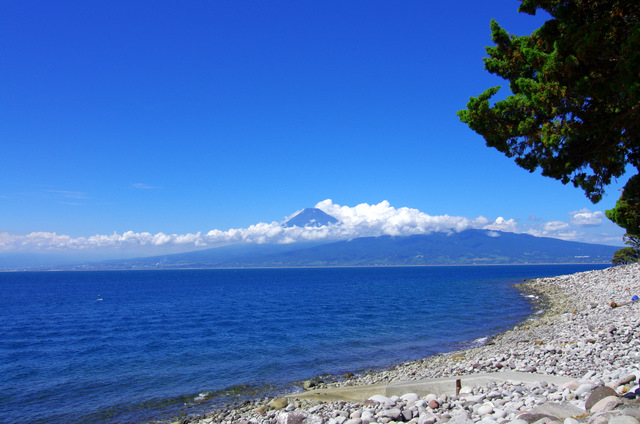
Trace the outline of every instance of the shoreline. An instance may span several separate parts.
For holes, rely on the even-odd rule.
[[[358,404],[346,402],[321,402],[296,399],[295,392],[284,398],[247,401],[234,407],[212,411],[202,416],[187,417],[175,422],[201,424],[226,423],[285,423],[364,424],[396,422],[409,422],[415,424],[431,424],[456,420],[456,424],[482,421],[486,424],[499,424],[519,421],[537,407],[555,402],[568,405],[585,413],[568,415],[576,422],[588,422],[595,417],[603,419],[621,415],[622,405],[640,415],[640,401],[617,397],[619,403],[612,412],[591,410],[588,399],[596,387],[607,385],[614,386],[620,396],[625,389],[633,391],[640,375],[640,310],[636,303],[612,309],[609,304],[613,301],[621,303],[640,293],[640,265],[634,264],[562,276],[529,280],[517,286],[526,293],[535,293],[543,310],[511,329],[490,337],[483,345],[432,356],[379,371],[319,385],[313,388],[360,387],[366,385],[511,371],[571,377],[576,382],[569,387],[556,387],[544,381],[532,388],[523,402],[523,384],[502,383],[502,397],[482,397],[483,390],[496,391],[496,387],[473,388],[475,394],[452,396],[434,393],[426,399],[402,400],[404,396],[386,403],[369,401]],[[531,424],[527,420],[516,424]],[[402,416],[394,416],[398,410]]]
[[[537,262],[535,263],[470,263],[448,264],[414,264],[352,265],[323,265],[293,266],[235,267],[174,267],[160,268],[156,267],[140,268],[100,268],[78,269],[78,267],[62,268],[40,269],[0,269],[0,272],[14,273],[25,272],[87,272],[116,271],[162,271],[185,270],[250,270],[287,269],[311,269],[354,268],[400,268],[405,267],[409,268],[414,267],[475,267],[498,266],[535,266],[540,265],[544,266],[555,265],[610,265],[611,262]]]

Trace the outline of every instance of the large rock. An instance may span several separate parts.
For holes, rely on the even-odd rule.
[[[420,399],[420,396],[418,394],[414,393],[408,393],[400,397],[400,399],[406,402],[415,402]]]
[[[373,395],[375,396],[371,396],[368,400],[378,403],[389,405],[391,405],[393,403],[391,399],[383,395]]]
[[[518,420],[523,420],[529,424],[534,423],[538,421],[546,418],[550,418],[551,420],[555,420],[555,417],[551,416],[552,415],[544,414],[527,412],[522,414],[518,415]]]
[[[284,408],[289,405],[288,404],[288,400],[285,398],[278,398],[270,401],[267,405],[269,409],[275,410],[279,410]]]
[[[578,407],[567,402],[560,403],[554,402],[548,402],[537,406],[532,409],[530,413],[537,414],[542,414],[557,418],[558,419],[563,419],[575,416],[585,415],[586,411]]]
[[[294,411],[292,412],[282,412],[277,416],[276,420],[278,424],[302,424],[307,417],[306,413],[299,411]]]
[[[418,424],[434,424],[438,419],[435,414],[434,414],[430,411],[424,411],[422,412],[421,412],[418,418]]]
[[[370,410],[368,409],[363,411],[360,418],[361,418],[363,422],[369,422],[374,421],[374,418],[375,414],[373,410]]]
[[[396,421],[401,417],[402,413],[401,409],[396,408],[393,408],[389,409],[385,409],[376,414],[376,417],[385,417],[389,418],[394,421]]]
[[[479,407],[477,411],[478,415],[482,416],[490,414],[492,414],[494,411],[493,405],[489,404],[483,404],[483,405]]]
[[[567,388],[574,391],[580,386],[578,382],[574,380],[566,383],[561,386],[563,388]]]
[[[305,381],[303,383],[303,389],[308,390],[318,386],[318,384],[323,383],[323,382],[320,378],[316,377]]]
[[[615,396],[608,396],[600,400],[588,410],[593,414],[600,412],[612,411],[614,409],[623,402],[619,397]]]
[[[592,383],[583,383],[574,391],[576,395],[582,395],[580,394],[586,393],[592,390],[596,387],[596,385]]]
[[[636,377],[634,374],[630,374],[623,377],[618,380],[611,383],[608,386],[614,389],[615,389],[620,386],[636,381]]]
[[[599,386],[594,389],[589,396],[585,404],[585,410],[590,411],[593,406],[601,400],[607,397],[612,396],[617,396],[617,392],[609,387],[605,386]]]

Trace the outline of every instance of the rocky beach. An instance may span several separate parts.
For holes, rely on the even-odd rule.
[[[519,288],[539,303],[541,312],[513,329],[487,340],[483,345],[465,350],[447,353],[400,365],[388,370],[364,375],[348,375],[339,381],[328,384],[315,380],[304,383],[308,391],[279,398],[249,401],[231,408],[214,410],[204,415],[184,418],[179,423],[207,424],[218,423],[343,424],[400,423],[424,424],[445,423],[521,424],[561,422],[565,424],[640,424],[640,401],[636,397],[640,375],[640,302],[632,301],[633,296],[640,294],[640,265],[635,264],[563,276],[526,281]],[[323,398],[317,394],[360,388],[393,386],[401,382],[435,382],[434,378],[452,382],[448,389],[426,393],[408,392],[391,395],[377,394],[358,401]],[[423,383],[422,388],[440,387]]]

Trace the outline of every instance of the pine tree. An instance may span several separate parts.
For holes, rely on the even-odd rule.
[[[487,145],[502,152],[531,173],[540,168],[543,175],[581,188],[593,203],[600,201],[607,187],[613,180],[629,173],[635,174],[629,179],[614,209],[607,211],[606,215],[630,234],[640,234],[640,35],[640,2],[636,0],[616,1],[608,0],[523,0],[518,11],[534,15],[539,10],[545,11],[552,17],[530,35],[519,36],[511,35],[496,22],[491,21],[491,33],[495,46],[487,47],[488,57],[484,58],[486,70],[508,81],[511,93],[503,101],[489,102],[501,87],[490,88],[468,102],[467,109],[458,112],[459,118],[485,139]]]

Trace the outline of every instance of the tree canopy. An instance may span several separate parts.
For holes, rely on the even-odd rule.
[[[626,234],[623,238],[628,247],[624,247],[615,252],[612,262],[613,265],[620,265],[632,263],[636,263],[640,258],[640,239],[636,236]]]
[[[539,10],[545,10],[551,18],[530,35],[519,36],[511,35],[496,22],[491,21],[491,34],[495,46],[486,47],[488,55],[484,60],[486,70],[508,81],[511,93],[503,100],[490,102],[501,87],[493,87],[470,99],[466,109],[458,112],[459,118],[485,139],[487,145],[501,151],[530,173],[540,168],[544,175],[583,189],[587,197],[595,203],[601,200],[607,186],[616,178],[635,173],[628,181],[614,209],[607,211],[607,216],[630,234],[640,234],[640,18],[640,2],[636,0],[521,0],[519,11],[534,15]]]

